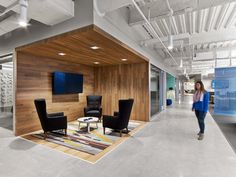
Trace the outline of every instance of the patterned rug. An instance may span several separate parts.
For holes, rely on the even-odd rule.
[[[78,122],[68,123],[67,136],[64,136],[62,132],[59,131],[51,133],[48,134],[47,141],[61,145],[69,148],[88,153],[92,155],[95,155],[101,152],[108,147],[112,145],[115,141],[119,139],[119,133],[107,128],[106,131],[106,135],[103,134],[103,130],[102,125],[101,123],[98,123],[98,128],[95,128],[97,124],[91,124],[91,129],[90,133],[86,132],[86,127],[78,127]],[[128,126],[129,131],[130,131],[134,130],[138,125],[139,127],[139,123],[134,122],[130,122]],[[34,137],[42,139],[44,138],[44,134],[43,133],[39,133],[37,134],[33,134]]]

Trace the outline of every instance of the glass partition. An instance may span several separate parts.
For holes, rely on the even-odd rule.
[[[153,66],[151,66],[151,115],[153,115],[159,112],[160,110],[160,70],[157,68]]]
[[[13,113],[12,115],[13,109],[13,67],[12,56],[9,58],[0,58],[0,127],[2,127],[11,130],[13,129]]]
[[[215,71],[215,78],[214,82],[215,94],[215,100],[214,114],[226,115],[235,116],[236,114],[236,67],[230,67],[226,68],[216,68]]]

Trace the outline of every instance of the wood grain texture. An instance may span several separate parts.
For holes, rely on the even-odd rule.
[[[39,98],[45,98],[47,102],[47,108],[48,112],[64,112],[68,117],[68,122],[76,119],[80,116],[84,116],[83,109],[86,105],[86,95],[93,94],[94,92],[94,67],[90,67],[85,65],[47,58],[35,56],[18,52],[17,55],[17,79],[16,102],[16,127],[15,134],[19,135],[35,131],[41,129],[41,127],[37,113],[34,104],[34,99]],[[75,73],[80,73],[84,75],[84,93],[80,94],[54,95],[52,93],[52,72],[59,71]]]
[[[103,109],[105,114],[109,114],[118,109],[118,100],[124,98],[134,98],[134,105],[131,118],[135,120],[145,121],[149,121],[149,90],[148,59],[132,49],[125,44],[93,25],[86,27],[59,35],[17,48],[17,74],[16,97],[16,109],[15,134],[19,135],[35,131],[41,129],[35,107],[33,102],[35,98],[46,98],[48,108],[48,112],[59,112],[63,111],[68,116],[68,120],[74,120],[79,116],[83,116],[83,109],[86,104],[86,95],[93,94],[99,94],[103,96]],[[52,71],[62,71],[76,73],[81,73],[85,75],[84,94],[64,95],[56,96],[52,94]],[[90,46],[99,46],[100,50],[92,50]],[[59,56],[58,52],[65,52],[66,56]],[[95,60],[101,63],[98,65],[94,65]],[[122,57],[128,59],[127,61],[121,61]]]
[[[138,63],[145,62],[145,58],[126,45],[97,27],[93,25],[86,27],[66,33],[47,39],[24,46],[17,48],[17,51],[20,51],[26,53],[43,57],[52,58],[56,59],[61,60],[69,59],[71,62],[83,64],[91,66],[102,66],[122,64],[124,63],[121,59],[128,59],[125,63]],[[91,47],[93,46],[97,46],[100,48],[97,50],[92,50]],[[66,53],[66,56],[60,56],[57,54],[61,52]],[[95,65],[94,62],[99,62],[99,65]]]
[[[95,93],[103,96],[102,100],[103,112],[108,115],[112,115],[114,111],[118,111],[118,100],[123,99],[134,98],[134,103],[131,116],[131,119],[136,120],[145,121],[149,121],[149,84],[148,63],[141,63],[137,64],[130,64],[124,65],[108,66],[95,68]]]

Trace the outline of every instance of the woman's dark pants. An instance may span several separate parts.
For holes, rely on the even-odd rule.
[[[200,129],[200,133],[204,134],[205,126],[204,120],[206,115],[206,112],[202,111],[195,110],[195,114],[198,120],[199,127]]]

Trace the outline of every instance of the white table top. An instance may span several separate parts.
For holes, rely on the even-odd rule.
[[[77,119],[78,122],[87,123],[92,123],[97,122],[100,120],[96,117],[82,117]]]

